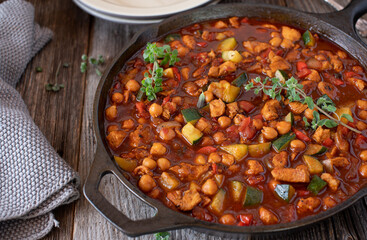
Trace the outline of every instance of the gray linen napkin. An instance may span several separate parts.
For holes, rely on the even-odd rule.
[[[44,236],[58,223],[50,211],[63,204],[69,203],[80,197],[77,188],[79,184],[79,178],[76,172],[72,169],[60,158],[34,123],[29,114],[25,104],[18,93],[14,88],[30,60],[52,37],[52,33],[49,29],[43,28],[34,23],[34,9],[31,4],[22,0],[9,0],[0,4],[0,239],[37,239]]]

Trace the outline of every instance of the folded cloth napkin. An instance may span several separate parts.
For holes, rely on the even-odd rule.
[[[34,123],[27,110],[26,106],[18,93],[14,88],[32,57],[52,38],[52,33],[49,29],[43,28],[34,23],[34,9],[31,4],[22,0],[9,0],[0,4],[0,239],[38,239],[46,235],[58,223],[50,211],[63,204],[67,204],[79,197],[78,187],[79,183],[79,178],[76,172],[72,169],[60,158]]]

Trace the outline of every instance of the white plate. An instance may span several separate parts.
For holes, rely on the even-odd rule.
[[[77,0],[73,0],[75,4],[79,6],[81,9],[90,14],[98,18],[104,19],[105,20],[114,22],[118,23],[129,24],[148,24],[157,23],[163,20],[164,19],[150,19],[152,20],[146,19],[147,20],[139,19],[132,19],[114,16],[108,15],[94,10],[84,5],[84,4]]]
[[[145,19],[160,18],[180,12],[184,11],[204,5],[212,1],[213,0],[77,0],[81,3],[88,8],[106,15],[111,15],[116,17],[129,18]]]

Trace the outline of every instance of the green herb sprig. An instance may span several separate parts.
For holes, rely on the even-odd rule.
[[[81,58],[82,60],[80,67],[80,69],[81,73],[85,73],[87,70],[88,66],[88,62],[93,66],[94,66],[96,74],[101,77],[102,73],[99,68],[99,66],[105,63],[105,60],[102,55],[99,55],[98,58],[91,57],[90,56],[88,60],[88,56],[85,54],[83,54]]]
[[[56,83],[55,84],[49,83],[48,82],[45,86],[46,91],[50,91],[57,92],[61,90],[61,89],[65,87],[64,84],[60,84]],[[56,82],[58,81],[58,77],[60,72],[61,62],[59,62],[56,72],[55,76],[55,80]]]
[[[287,92],[286,97],[290,102],[296,101],[307,105],[311,110],[315,109],[320,112],[314,111],[313,114],[314,117],[310,125],[306,117],[303,118],[306,127],[310,127],[315,129],[319,126],[324,126],[328,128],[333,128],[339,125],[339,124],[357,133],[361,133],[362,132],[342,122],[341,118],[345,117],[348,121],[353,122],[353,118],[348,114],[343,114],[339,116],[335,113],[336,109],[335,105],[329,97],[325,96],[319,98],[315,104],[314,100],[303,91],[303,85],[298,83],[297,78],[296,80],[293,76],[283,83],[277,78],[266,78],[262,81],[260,77],[256,77],[253,82],[248,83],[245,87],[245,91],[254,90],[255,95],[261,92],[273,99],[277,99],[279,102],[282,98],[281,92],[285,90]],[[328,119],[320,119],[320,116],[319,112],[326,116]],[[270,85],[266,85],[269,81],[273,84]],[[335,117],[331,116],[334,115]]]
[[[156,240],[169,240],[170,238],[170,234],[167,232],[160,232],[155,234]]]
[[[145,62],[149,63],[153,63],[153,68],[144,74],[144,80],[142,80],[142,87],[140,88],[140,92],[139,96],[144,95],[140,93],[145,93],[149,102],[157,98],[156,93],[162,91],[162,85],[163,67],[159,67],[167,64],[170,66],[181,60],[177,57],[178,53],[177,49],[172,51],[169,45],[165,45],[159,48],[155,43],[147,43],[147,47],[144,51],[143,57]]]

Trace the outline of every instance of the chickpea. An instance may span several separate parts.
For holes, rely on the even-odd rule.
[[[359,170],[360,174],[363,178],[367,178],[367,164],[365,163],[364,163],[360,166]]]
[[[221,216],[219,220],[219,222],[222,224],[229,225],[233,225],[237,222],[236,221],[235,217],[231,214],[226,214],[222,216]]]
[[[133,80],[129,80],[126,84],[125,86],[127,90],[132,91],[130,92],[135,92],[139,90],[140,88],[140,86],[138,82],[132,79]]]
[[[172,98],[172,102],[178,105],[182,105],[182,101],[183,102],[181,97],[180,96],[176,96]]]
[[[263,121],[260,119],[253,119],[253,123],[252,121],[254,127],[258,130],[262,129],[263,125]]]
[[[152,117],[156,118],[158,117],[162,114],[163,110],[162,106],[156,103],[153,103],[149,108],[149,112]]]
[[[280,33],[278,32],[274,32],[276,31],[272,32],[271,31],[270,35],[272,38],[276,37],[280,37]]]
[[[226,140],[225,135],[223,132],[216,132],[213,136],[214,142],[219,145],[220,144],[224,142]]]
[[[151,175],[145,174],[140,179],[138,183],[139,188],[144,192],[150,192],[155,186],[156,188],[156,184],[155,180],[150,176]]]
[[[317,110],[312,110],[308,108],[307,108],[304,113],[305,117],[310,120],[312,120],[314,118],[313,113],[314,112]]]
[[[206,103],[207,102],[211,102],[209,101],[213,100],[214,96],[212,92],[208,91],[206,91],[204,93]]]
[[[122,102],[124,98],[123,94],[118,92],[114,93],[113,94],[111,97],[111,100],[115,103],[117,104]]]
[[[200,154],[198,155],[197,155],[195,159],[195,163],[198,164],[202,165],[206,164],[206,159],[204,155]]]
[[[367,128],[367,124],[361,121],[358,121],[356,124],[357,129],[361,131],[365,130]]]
[[[156,168],[157,164],[156,161],[152,160],[154,159],[148,158],[144,158],[143,163],[142,161],[142,165],[152,170]]]
[[[218,122],[221,128],[227,128],[231,123],[231,119],[229,117],[225,116],[221,116],[220,118],[219,116]]]
[[[116,119],[117,117],[117,107],[114,105],[113,105],[109,107],[105,110],[105,112],[107,120],[112,121]]]
[[[360,111],[358,115],[360,119],[365,120],[367,120],[367,111],[365,110],[361,110],[363,111]]]
[[[123,121],[122,126],[123,129],[130,129],[134,127],[134,121],[132,119],[128,119],[128,120]]]
[[[245,117],[245,116],[241,114],[237,114],[234,118],[233,121],[235,125],[240,125],[240,124],[243,120]]]
[[[176,135],[175,131],[171,128],[162,128],[160,131],[159,135],[162,140],[168,141],[174,139]]]
[[[274,47],[280,47],[278,46],[282,43],[282,39],[279,37],[276,37],[272,38],[269,42],[269,44],[273,46]]]
[[[361,100],[357,100],[357,106],[358,108],[363,110],[367,110],[367,101]]]
[[[169,160],[165,158],[160,158],[157,160],[157,164],[159,168],[163,171],[164,171],[170,168],[171,165]]]
[[[265,138],[269,140],[275,139],[278,135],[278,133],[274,128],[270,127],[263,127],[263,128],[262,132]]]
[[[161,155],[165,154],[167,150],[165,146],[161,143],[153,143],[153,144],[150,150],[150,154],[155,155]]]
[[[203,184],[201,189],[203,193],[210,196],[210,195],[214,195],[218,190],[218,187],[216,183],[213,179],[209,179]]]
[[[208,158],[208,162],[213,163],[220,163],[221,161],[221,157],[218,153],[214,152],[215,153],[210,153],[209,157]]]
[[[292,140],[290,144],[291,151],[296,152],[300,152],[304,150],[305,150],[306,146],[304,142],[300,140],[296,139],[297,140]]]
[[[279,134],[283,135],[287,133],[291,130],[291,123],[289,122],[283,121],[281,121],[277,123],[276,128],[279,133]]]
[[[367,150],[363,150],[360,154],[359,156],[361,160],[366,162],[367,160]]]

